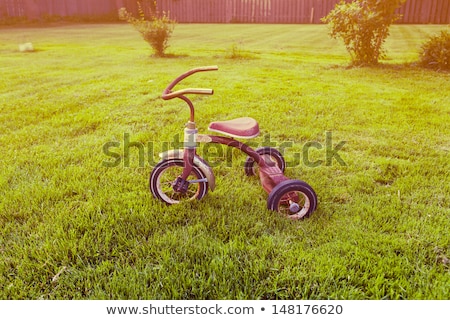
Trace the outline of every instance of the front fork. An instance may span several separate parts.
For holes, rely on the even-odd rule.
[[[186,193],[190,184],[195,183],[204,182],[203,179],[194,180],[188,181],[190,180],[187,180],[192,171],[194,158],[195,154],[195,148],[194,150],[188,149],[187,148],[183,155],[183,159],[184,165],[182,175],[178,176],[173,185],[173,189],[175,192]]]
[[[192,168],[194,164],[194,158],[196,154],[197,142],[197,135],[198,131],[195,126],[194,122],[189,121],[186,125],[186,127],[184,130],[184,149],[185,151],[183,156],[184,164],[184,168],[183,172],[181,176],[182,179],[186,180],[189,175],[191,174]]]
[[[182,174],[175,180],[173,187],[174,192],[186,193],[188,188],[191,183],[208,182],[203,180],[205,179],[191,180],[192,181],[187,180],[192,171],[194,164],[194,159],[196,155],[197,139],[197,135],[198,131],[195,126],[194,122],[189,121],[186,125],[186,127],[184,130],[184,148],[183,159],[184,165]]]

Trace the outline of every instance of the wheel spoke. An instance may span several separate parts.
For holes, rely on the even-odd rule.
[[[205,188],[207,188],[207,181],[205,177],[197,167],[194,167],[192,172],[186,180],[195,182],[189,184],[185,193],[174,191],[173,187],[176,180],[183,173],[183,161],[176,159],[174,160],[168,160],[160,165],[162,167],[153,170],[158,170],[155,176],[152,173],[152,179],[157,179],[151,184],[153,185],[152,190],[153,194],[165,202],[171,204],[178,203],[182,201],[190,201],[198,198],[205,194]]]
[[[288,193],[285,197],[280,200],[279,205],[279,210],[281,213],[291,217],[294,219],[299,219],[306,215],[309,209],[309,201],[304,193],[297,191],[299,192],[292,192]]]

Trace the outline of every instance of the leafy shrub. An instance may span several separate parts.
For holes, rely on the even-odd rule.
[[[128,12],[126,8],[121,8],[119,11],[119,18],[128,22],[141,34],[145,41],[149,43],[153,49],[156,56],[164,56],[168,46],[168,42],[171,36],[175,26],[175,21],[170,19],[168,15],[164,12],[160,14],[156,8],[156,2],[153,3],[149,19],[146,18],[144,11],[140,2],[138,1],[138,6],[139,18],[134,17],[132,13]]]
[[[442,70],[450,70],[450,33],[446,30],[442,30],[439,35],[431,36],[429,40],[423,44],[421,48],[420,61],[423,66],[428,67],[435,69]]]
[[[330,36],[333,38],[342,38],[347,50],[350,54],[353,65],[370,65],[377,64],[379,60],[384,57],[385,52],[382,46],[389,34],[389,26],[401,16],[394,12],[405,0],[356,0],[352,2],[341,1],[335,7],[326,17],[322,18],[323,22],[329,24],[330,28]]]

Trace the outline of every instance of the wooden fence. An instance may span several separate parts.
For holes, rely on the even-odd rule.
[[[417,1],[407,0],[405,4],[398,10],[403,16],[401,22],[408,23],[424,24],[428,23],[443,24],[450,24],[450,0],[425,0]]]
[[[158,2],[160,9],[170,12],[170,16],[181,22],[206,22],[229,23],[320,23],[320,19],[328,13],[335,5],[340,0],[233,0],[216,1],[212,0],[180,0],[176,1],[166,0],[161,0]]]
[[[180,23],[320,23],[320,19],[326,15],[341,0],[157,0],[159,11],[170,12],[170,16]],[[33,20],[43,20],[52,18],[83,17],[92,20],[117,20],[117,12],[119,8],[126,7],[130,10],[136,10],[136,0],[0,0],[0,19],[5,20],[9,18],[21,18]],[[399,23],[423,23],[450,24],[450,0],[407,0],[405,4],[397,11],[403,15]]]

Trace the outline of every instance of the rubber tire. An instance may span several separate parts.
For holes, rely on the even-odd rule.
[[[300,197],[303,196],[303,199],[308,206],[308,208],[303,207],[303,208],[299,213],[291,214],[291,218],[295,219],[299,219],[308,218],[316,210],[317,206],[317,196],[315,192],[311,186],[305,182],[300,180],[287,180],[280,183],[272,189],[268,197],[267,204],[269,210],[271,210],[283,213],[280,206],[281,199],[286,195],[293,192],[298,192]],[[306,210],[306,212],[302,212],[302,210]],[[289,209],[285,211],[288,213]]]
[[[180,200],[173,197],[176,193],[172,190],[173,195],[168,194],[162,190],[161,185],[161,179],[162,175],[166,172],[166,170],[172,167],[180,167],[179,175],[181,175],[184,165],[183,159],[167,159],[161,161],[155,166],[150,175],[149,182],[151,192],[154,197],[168,204],[175,204],[181,202]],[[208,188],[208,182],[199,182],[197,189],[194,195],[183,200],[185,201],[200,200],[207,194]],[[206,179],[206,175],[194,164],[191,175],[195,175],[195,179]],[[176,179],[176,176],[173,178]]]
[[[269,155],[274,161],[281,170],[283,173],[285,170],[286,165],[285,162],[284,158],[282,155],[278,150],[271,147],[262,147],[255,150],[259,155]],[[248,176],[252,176],[256,175],[255,169],[255,165],[256,165],[255,161],[253,158],[249,156],[246,160],[244,166],[245,174]]]

